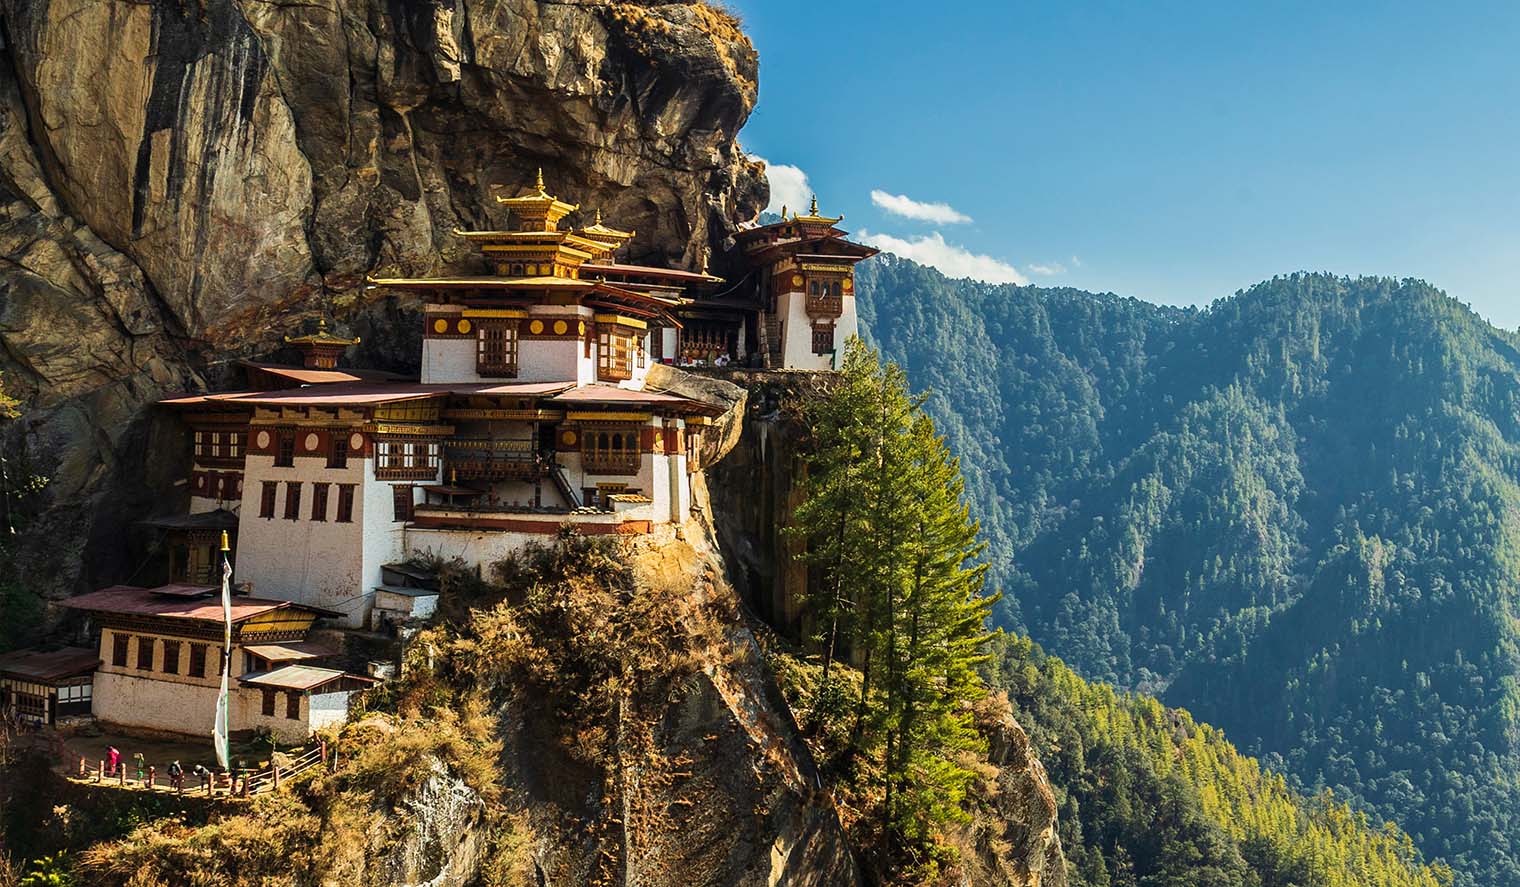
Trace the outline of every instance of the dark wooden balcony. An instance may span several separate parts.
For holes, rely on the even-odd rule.
[[[838,317],[842,315],[842,296],[834,295],[808,295],[806,302],[806,313],[812,317]]]
[[[549,467],[540,454],[536,439],[453,439],[445,444],[446,476],[463,480],[501,480],[512,479],[531,480],[542,476]]]

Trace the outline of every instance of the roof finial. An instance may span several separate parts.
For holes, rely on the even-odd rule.
[[[325,317],[319,317],[318,332],[320,334],[325,333],[327,329],[327,325]]]
[[[809,214],[812,216],[818,216],[818,205],[816,195],[813,195],[811,201]]]
[[[602,225],[602,217],[601,210],[598,208],[595,212],[595,220],[594,224],[598,226]]]
[[[787,205],[783,205],[780,215],[782,220],[786,220],[788,211]]]
[[[539,167],[536,176],[536,189],[540,192],[545,192],[545,184],[541,167]]]

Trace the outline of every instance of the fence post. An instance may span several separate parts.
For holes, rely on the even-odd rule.
[[[273,786],[273,791],[278,792],[280,785],[280,770],[278,765],[272,766]]]
[[[320,759],[323,764],[327,764],[327,744],[325,739],[319,740]]]
[[[99,767],[96,780],[97,784],[102,783],[105,777],[105,763],[104,759],[99,759]]]
[[[150,765],[148,768],[147,787],[150,792],[156,789],[156,766]]]
[[[78,776],[83,779],[86,776],[87,768],[87,763],[85,757],[81,755],[79,759],[78,772]]]
[[[118,769],[119,786],[124,787],[126,786],[126,773],[127,769],[124,763],[118,765]]]

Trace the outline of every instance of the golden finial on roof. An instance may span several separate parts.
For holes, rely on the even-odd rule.
[[[783,205],[780,215],[782,220],[785,221],[787,217],[788,209],[787,205]]]
[[[545,184],[541,166],[537,169],[535,186],[537,191],[541,192],[545,192]]]
[[[812,216],[818,216],[818,205],[816,195],[813,195],[811,201],[809,213]]]
[[[602,225],[602,214],[599,208],[595,212],[595,218],[594,225]]]

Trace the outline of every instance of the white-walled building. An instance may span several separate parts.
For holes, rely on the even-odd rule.
[[[541,539],[568,523],[587,533],[636,534],[689,518],[697,437],[719,407],[645,387],[653,341],[676,329],[684,284],[718,282],[710,275],[616,264],[610,258],[633,235],[601,224],[561,229],[561,220],[577,208],[546,194],[541,183],[527,195],[503,200],[513,220],[509,230],[457,233],[479,248],[487,274],[373,279],[374,287],[411,291],[423,296],[421,379],[403,381],[336,367],[339,353],[356,342],[326,332],[286,339],[306,356],[303,368],[247,363],[248,375],[265,389],[171,398],[195,436],[191,508],[200,515],[236,515],[235,581],[250,593],[333,611],[344,628],[395,622],[396,600],[376,608],[385,587],[382,566],[429,553],[488,565],[531,539]],[[205,551],[187,555],[198,566]]]
[[[224,623],[218,588],[172,585],[153,589],[120,585],[69,599],[64,605],[85,612],[99,631],[98,664],[93,675],[92,714],[102,721],[131,728],[209,735],[220,687]],[[229,711],[232,731],[266,729],[285,742],[303,742],[321,727],[346,721],[350,696],[374,683],[372,679],[310,664],[325,653],[304,642],[316,618],[336,615],[288,601],[236,596],[232,605],[232,648],[229,677],[234,682]]]

